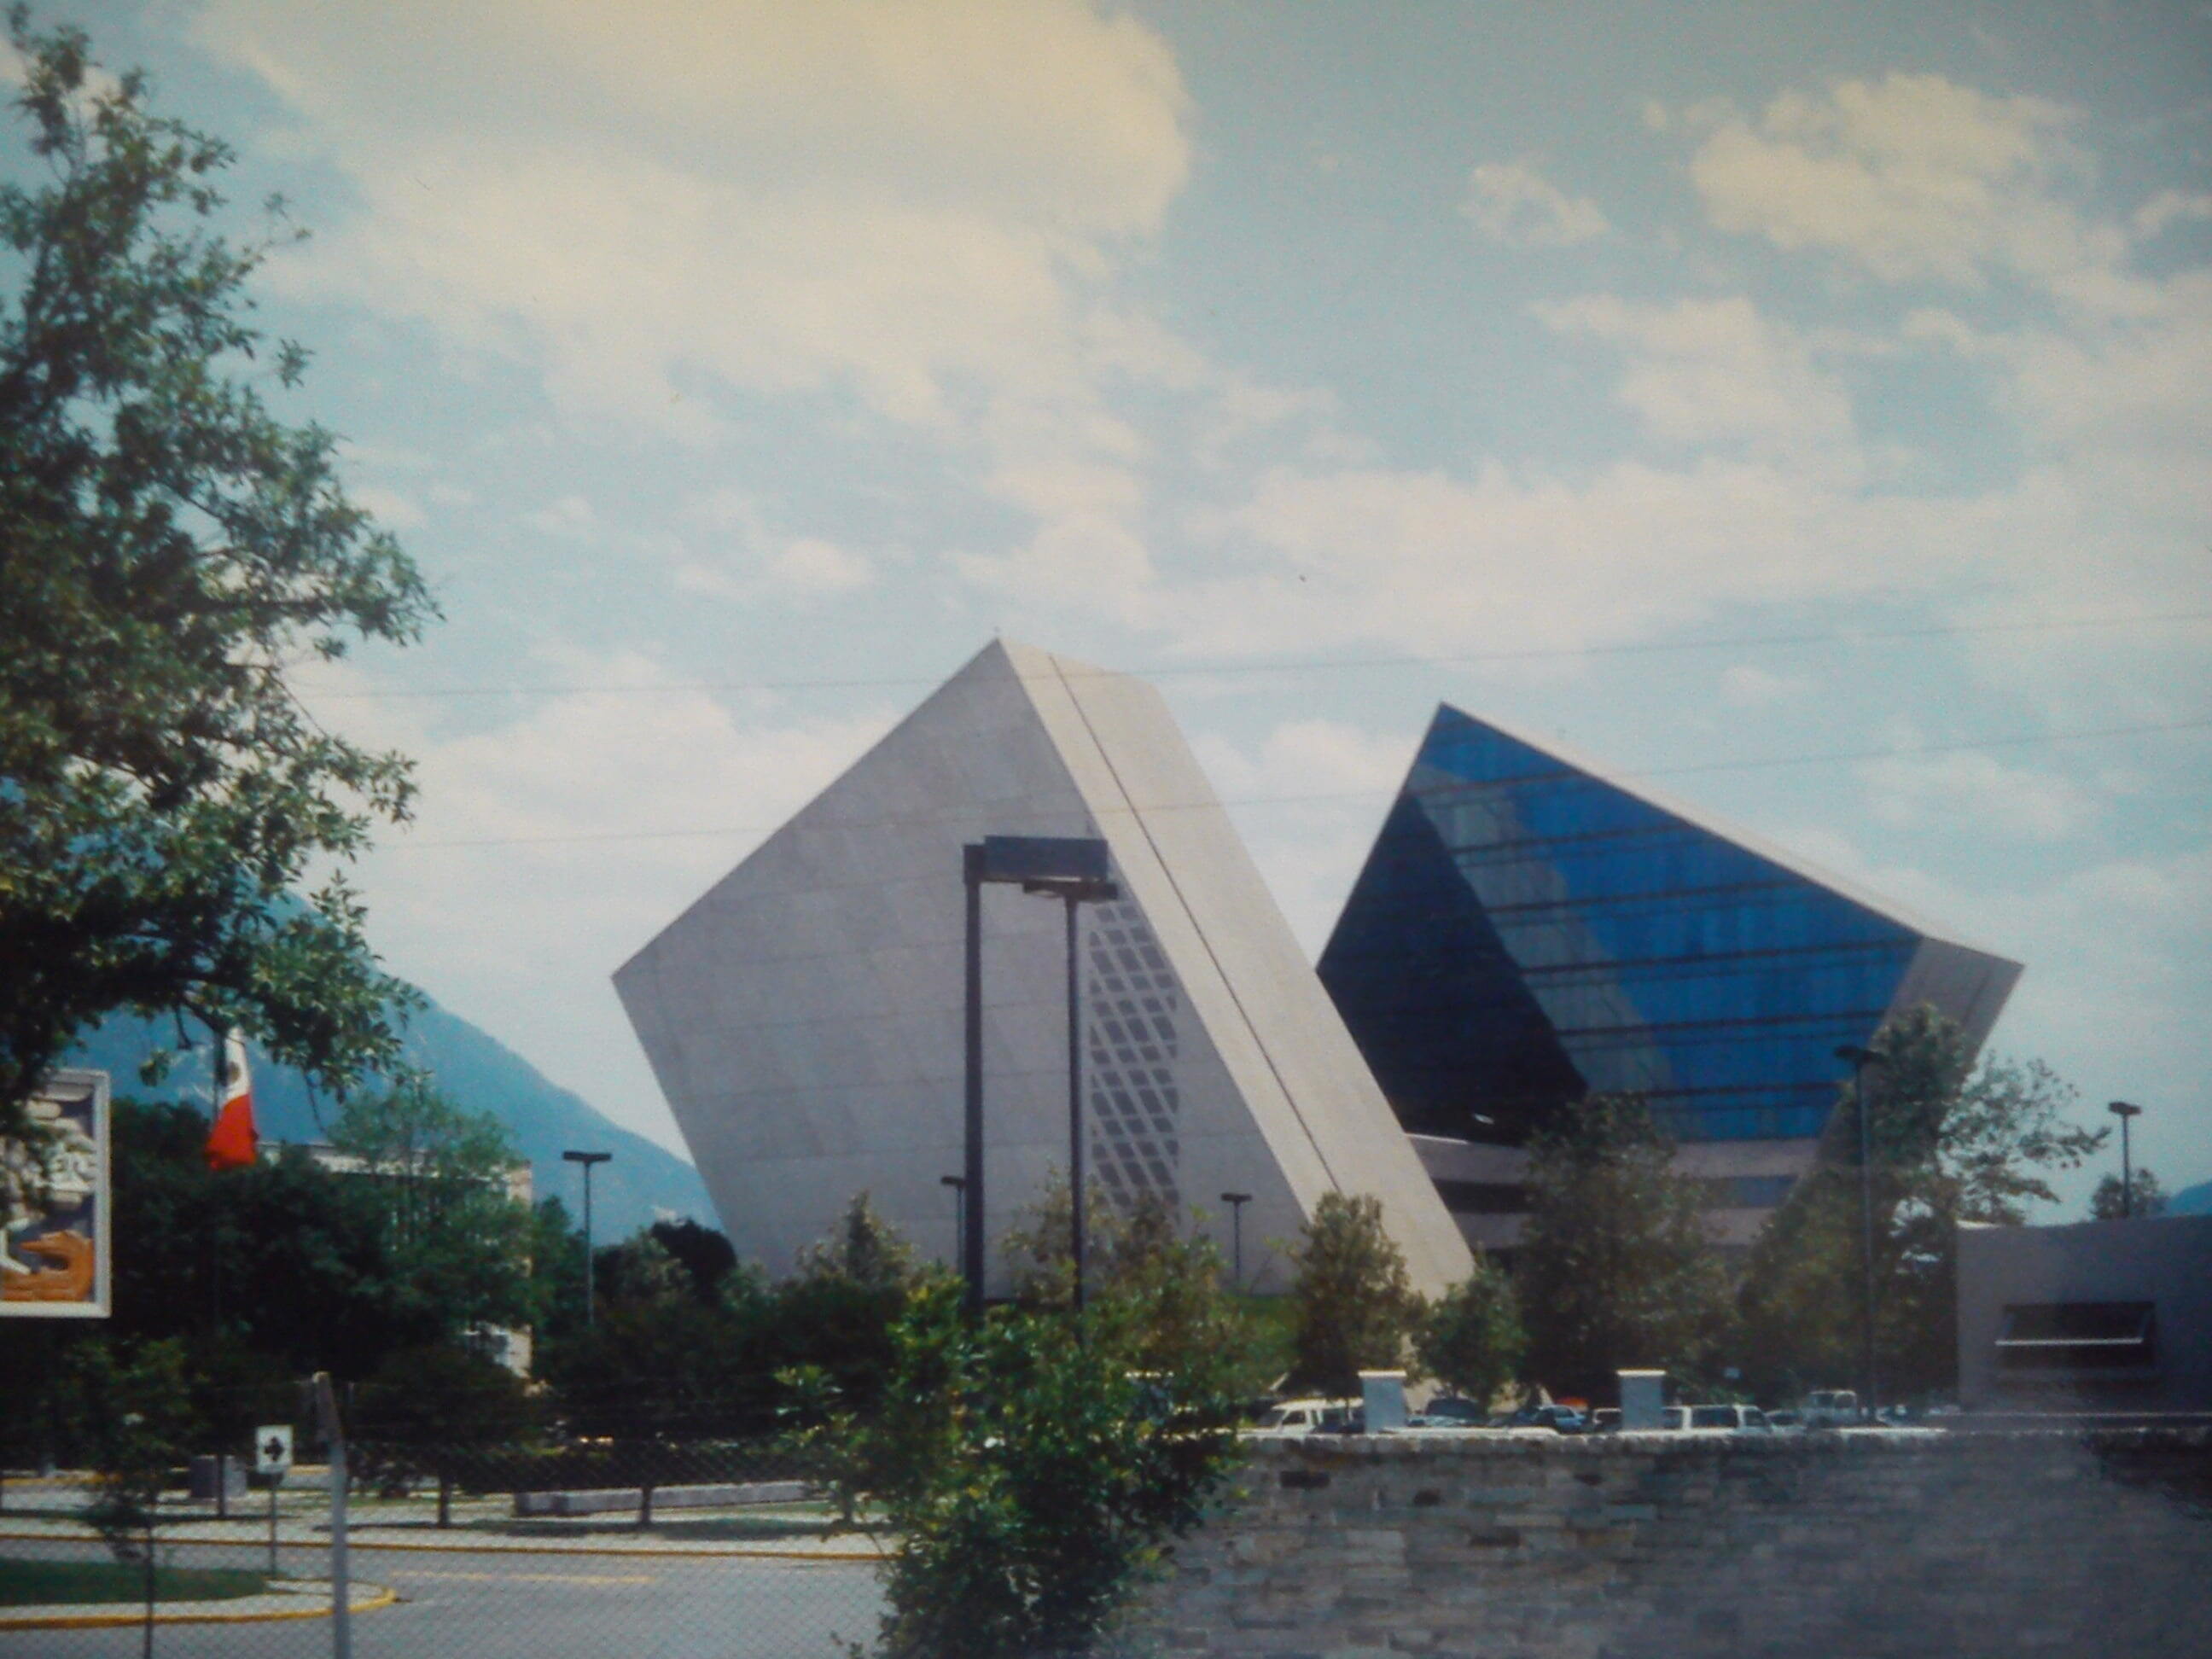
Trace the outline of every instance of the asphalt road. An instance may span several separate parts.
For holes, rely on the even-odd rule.
[[[870,1641],[881,1606],[873,1571],[866,1565],[723,1557],[635,1556],[447,1550],[422,1553],[362,1549],[351,1553],[353,1578],[392,1587],[402,1598],[398,1605],[356,1614],[352,1621],[354,1659],[839,1659],[841,1641]],[[154,1652],[162,1659],[313,1659],[331,1653],[331,1622],[317,1619],[282,1622],[156,1626]],[[88,1630],[0,1631],[0,1659],[137,1659],[143,1630],[136,1626]],[[211,1547],[179,1549],[177,1562],[197,1566],[264,1565],[266,1550]],[[100,1545],[0,1543],[8,1554],[104,1559]],[[303,1577],[327,1571],[322,1552],[286,1548],[283,1566]]]

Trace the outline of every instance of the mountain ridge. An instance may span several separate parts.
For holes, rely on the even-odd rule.
[[[430,1073],[443,1092],[465,1108],[489,1112],[506,1126],[532,1168],[533,1191],[538,1199],[557,1195],[580,1220],[580,1181],[560,1154],[570,1148],[611,1152],[612,1160],[597,1166],[592,1174],[593,1232],[598,1242],[616,1240],[668,1215],[686,1215],[719,1227],[717,1212],[696,1169],[684,1158],[631,1130],[618,1126],[580,1096],[550,1081],[524,1058],[484,1030],[432,1001],[410,1019],[405,1038],[408,1060]],[[152,1087],[139,1082],[140,1065],[155,1049],[179,1048],[167,1022],[117,1015],[79,1043],[64,1064],[105,1070],[117,1096],[185,1102],[206,1111],[210,1085],[209,1052],[204,1043],[181,1053],[167,1079]],[[326,1139],[332,1106],[298,1073],[249,1047],[258,1127],[264,1142]]]

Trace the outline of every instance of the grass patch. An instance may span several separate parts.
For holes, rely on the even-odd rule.
[[[0,1607],[72,1604],[142,1602],[144,1592],[143,1569],[107,1561],[69,1561],[0,1558]],[[161,1567],[155,1573],[155,1599],[165,1601],[231,1600],[260,1594],[266,1589],[267,1575],[246,1570]]]

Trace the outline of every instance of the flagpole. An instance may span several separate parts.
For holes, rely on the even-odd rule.
[[[222,1316],[222,1234],[220,1204],[213,1209],[210,1243],[212,1256],[212,1328],[210,1333],[210,1362],[220,1364]],[[214,1121],[219,1120],[228,1094],[228,1035],[210,1026],[215,1040],[214,1077]],[[216,1461],[216,1505],[218,1519],[227,1519],[228,1464],[226,1450],[219,1443]]]
[[[211,1133],[226,1103],[228,1090],[228,1033],[209,1025],[214,1039],[214,1059],[213,1063],[214,1097],[210,1127]],[[210,1340],[219,1343],[222,1322],[222,1248],[220,1210],[217,1206],[210,1231],[210,1244],[213,1259],[213,1328]]]

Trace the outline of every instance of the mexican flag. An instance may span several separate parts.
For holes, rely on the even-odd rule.
[[[204,1152],[208,1164],[213,1171],[251,1166],[257,1161],[258,1144],[246,1049],[242,1036],[234,1028],[226,1038],[223,1054],[222,1098]]]

